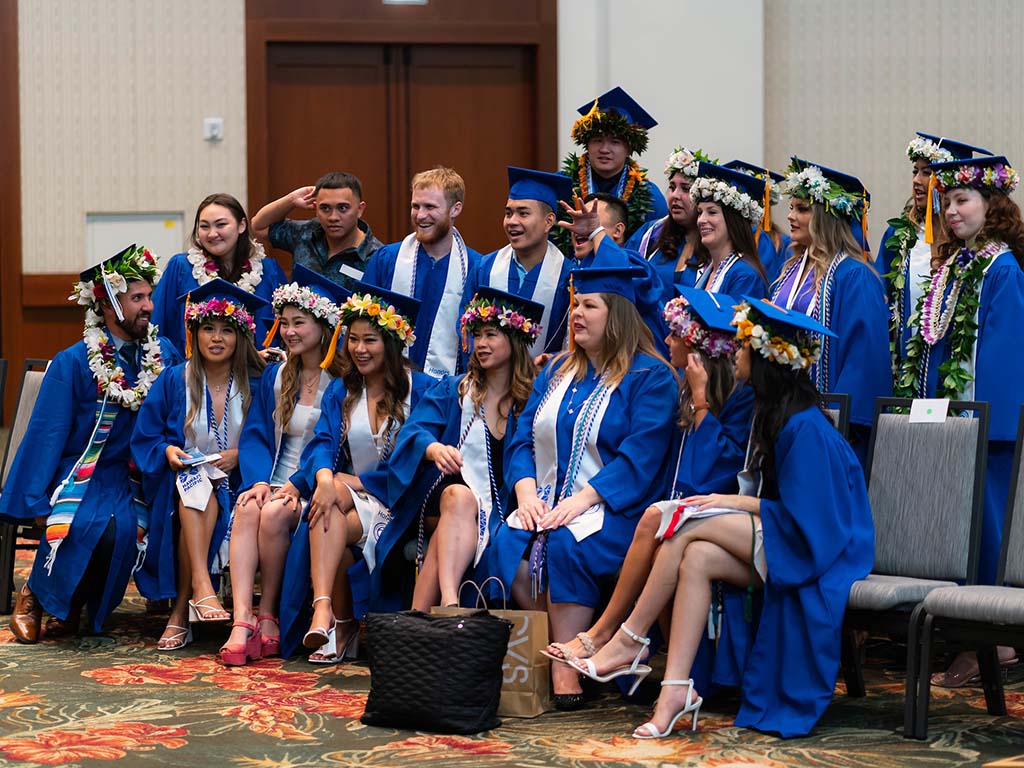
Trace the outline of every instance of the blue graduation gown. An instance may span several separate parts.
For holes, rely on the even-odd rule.
[[[325,391],[321,403],[321,413],[313,437],[303,451],[299,468],[289,479],[305,499],[310,499],[316,486],[316,474],[319,469],[331,468],[336,472],[352,473],[351,462],[340,462],[345,453],[339,449],[339,443],[343,428],[343,404],[347,391],[341,379],[334,379]],[[284,571],[280,605],[280,620],[282,655],[286,659],[297,650],[308,627],[311,615],[308,597],[311,579],[310,570],[309,522],[305,513],[292,536]],[[367,577],[365,561],[361,560],[349,570],[350,582],[356,614],[361,617],[367,603],[381,594],[379,582],[384,563],[391,549],[406,530],[399,524],[389,524],[377,542],[377,568]],[[374,470],[359,476],[367,492],[387,503],[387,465],[383,463]],[[409,407],[414,412],[425,392],[438,382],[421,372],[413,372]],[[399,438],[408,425],[408,420],[399,431]],[[376,586],[371,588],[371,579]]]
[[[135,574],[138,590],[149,600],[176,598],[176,581],[177,563],[174,518],[177,512],[176,474],[168,467],[165,450],[170,444],[180,448],[185,445],[184,424],[186,405],[185,362],[163,371],[154,383],[149,395],[139,412],[131,440],[131,453],[142,475],[143,494],[151,507],[148,551],[143,567]],[[241,470],[237,468],[228,475],[227,482],[221,484],[216,494],[219,508],[208,556],[208,567],[212,567],[213,561],[227,533],[232,510],[232,501],[240,488]],[[256,392],[260,384],[259,379],[250,378],[250,392]],[[246,459],[240,451],[239,464]]]
[[[782,266],[788,258],[791,239],[788,235],[779,232],[780,241],[777,248],[770,233],[762,231],[757,235],[757,245],[759,257],[767,275],[769,285],[775,282],[780,276]]]
[[[167,337],[177,350],[180,357],[184,358],[185,349],[184,306],[179,297],[197,288],[199,284],[192,274],[192,266],[188,261],[186,253],[180,253],[170,259],[153,293],[153,310],[150,322],[159,326],[161,334]],[[263,271],[261,282],[256,286],[255,294],[269,303],[256,313],[257,329],[261,327],[260,320],[269,320],[268,325],[274,322],[273,308],[269,305],[274,290],[288,280],[277,261],[266,256],[263,260]]]
[[[677,385],[670,367],[652,357],[637,353],[628,373],[611,395],[597,439],[597,449],[604,466],[588,482],[605,501],[604,528],[577,543],[567,526],[554,529],[548,533],[547,557],[548,589],[553,603],[577,603],[594,608],[599,596],[601,580],[614,574],[620,568],[642,511],[663,489],[677,403]],[[511,488],[522,478],[539,476],[534,457],[533,420],[559,361],[553,361],[539,374],[511,444],[505,478]],[[491,570],[507,586],[511,584],[533,533],[504,526],[497,529],[492,546]],[[578,413],[570,415],[565,408],[572,390],[568,390],[557,417],[558,453],[557,483],[552,497],[557,498],[567,473],[572,433]],[[576,403],[582,402],[597,386],[590,365],[585,379],[577,384]]]
[[[239,453],[245,460],[239,462],[241,478],[239,487],[243,490],[249,489],[258,482],[269,482],[274,469],[274,462],[277,454],[276,431],[273,414],[277,406],[274,387],[278,372],[283,363],[277,362],[268,365],[261,376],[258,387],[253,391],[249,409],[239,437]]]
[[[450,253],[436,261],[421,246],[416,254],[414,297],[421,302],[415,326],[416,341],[408,350],[410,360],[422,371],[435,319],[443,295],[447,277]],[[401,247],[401,241],[381,247],[370,259],[363,277],[363,282],[391,290],[396,261]],[[467,282],[476,280],[476,273],[481,255],[467,245]],[[452,344],[461,345],[457,328],[452,328]]]
[[[818,409],[812,407],[793,415],[778,434],[775,445],[778,498],[761,500],[761,517],[768,574],[764,590],[763,608],[746,664],[742,672],[741,705],[735,724],[789,737],[809,734],[831,701],[839,664],[842,624],[851,584],[869,573],[873,564],[874,542],[873,524],[863,472],[851,448]]]
[[[102,594],[90,596],[88,604],[92,631],[99,633],[105,620],[121,601],[137,557],[136,514],[132,506],[132,490],[129,482],[130,438],[138,414],[122,407],[115,419],[66,538],[62,542],[50,576],[43,567],[51,549],[44,536],[40,542],[28,584],[46,611],[61,619],[68,619],[71,599],[111,518],[115,525],[115,541],[112,558]],[[0,502],[0,515],[20,522],[50,515],[50,496],[85,451],[96,423],[97,390],[83,340],[58,353],[48,367],[24,438],[15,457]],[[172,345],[162,338],[161,347],[165,364],[173,365],[177,359]]]
[[[976,347],[975,388],[974,400],[990,403],[990,418],[988,460],[986,471],[985,496],[979,578],[985,584],[994,584],[1000,552],[1003,525],[1012,471],[1012,460],[1020,409],[1024,399],[1021,383],[1024,379],[1024,358],[1016,352],[1020,318],[1024,316],[1024,274],[1012,252],[1007,251],[996,256],[986,274],[981,288]],[[925,397],[935,397],[938,381],[938,367],[949,358],[948,339],[944,337],[933,347],[927,372]]]
[[[653,267],[661,285],[661,293],[657,302],[662,307],[675,296],[674,281],[676,264],[685,246],[685,238],[681,241],[676,254],[667,255],[653,250],[658,239],[663,225],[661,219],[649,221],[640,228],[629,238],[625,246],[625,250],[637,252],[649,264]],[[647,254],[641,253],[641,246],[644,235],[654,229],[648,248],[652,252]]]
[[[741,258],[728,269],[717,292],[736,298],[748,295],[758,299],[767,296],[768,288],[767,283],[750,263]],[[691,266],[684,271],[686,284],[691,285],[696,284],[696,272]],[[694,282],[689,282],[691,274]],[[707,282],[703,287],[707,288]]]

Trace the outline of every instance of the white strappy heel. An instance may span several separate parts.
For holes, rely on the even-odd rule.
[[[304,647],[311,649],[317,649],[332,641],[334,631],[333,620],[331,628],[311,627],[304,636],[302,642]],[[318,596],[313,599],[312,604],[314,608],[317,603],[321,601],[332,601],[331,596]]]
[[[669,736],[672,732],[677,721],[686,714],[693,712],[691,731],[697,731],[698,713],[704,699],[699,696],[691,702],[690,697],[693,691],[693,678],[682,680],[665,680],[661,681],[661,686],[680,685],[688,686],[687,695],[687,704],[673,716],[664,732],[660,732],[653,722],[649,721],[637,727],[632,734],[635,739],[655,739]],[[641,729],[646,729],[646,733],[640,733]]]
[[[581,658],[577,657],[571,660],[570,664],[586,677],[600,683],[605,683],[617,678],[625,676],[635,676],[635,679],[626,696],[632,695],[640,684],[653,670],[650,666],[640,663],[641,658],[650,645],[650,638],[641,636],[630,630],[626,625],[622,624],[619,629],[640,646],[631,664],[614,669],[604,675],[597,674],[596,666],[591,658]]]

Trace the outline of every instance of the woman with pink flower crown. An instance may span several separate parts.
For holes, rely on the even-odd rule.
[[[940,264],[924,282],[916,307],[919,323],[908,343],[894,386],[897,396],[987,401],[990,405],[990,428],[978,578],[981,584],[994,584],[1002,540],[1003,521],[1009,492],[1018,419],[1024,396],[1020,383],[1024,378],[1024,357],[1014,352],[1024,311],[1024,227],[1019,206],[1009,197],[1020,178],[1003,155],[933,163],[930,187],[942,193],[942,209],[951,239],[939,246]],[[979,674],[975,654],[960,654],[946,673],[933,676],[933,684],[954,687],[965,685]],[[999,648],[1001,664],[1016,662],[1013,649]]]
[[[152,321],[184,356],[186,342],[183,329],[184,296],[217,277],[263,299],[263,303],[256,314],[255,321],[273,322],[274,318],[270,305],[273,291],[286,282],[285,274],[273,258],[266,256],[262,245],[251,237],[248,218],[242,204],[230,194],[216,193],[205,197],[197,208],[188,251],[174,256],[166,263],[162,280],[154,291]]]
[[[255,314],[266,302],[219,277],[192,291],[185,301],[186,362],[162,371],[139,413],[132,438],[132,456],[142,475],[142,491],[152,506],[148,553],[142,568],[136,574],[137,584],[144,597],[155,600],[175,598],[171,613],[157,649],[179,650],[192,640],[191,622],[226,622],[231,618],[217,597],[212,575],[220,574],[227,563],[230,512],[241,481],[238,447],[240,432],[265,364],[254,347]]]

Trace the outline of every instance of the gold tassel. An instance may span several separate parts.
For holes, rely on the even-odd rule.
[[[333,332],[329,349],[319,367],[323,370],[329,369],[334,359],[342,325],[340,319]]]
[[[764,201],[763,205],[764,209],[764,213],[761,226],[765,232],[770,234],[772,226],[771,221],[771,206],[770,183],[766,178],[764,194]]]
[[[275,321],[270,329],[263,342],[263,348],[266,349],[271,345],[278,331],[280,323],[280,317],[275,317]]]
[[[936,178],[934,172],[929,178],[927,191],[925,233],[925,242],[929,244],[934,244],[933,215],[933,196],[936,183]]]
[[[588,113],[579,118],[575,121],[570,135],[576,140],[578,132],[590,129],[596,116],[600,114],[598,108],[598,99],[595,99],[592,107]]]
[[[184,321],[185,327],[185,351],[186,359],[191,359],[192,355],[192,350],[191,335],[189,331],[187,320]],[[187,311],[190,301],[191,291],[189,291],[186,297],[185,305],[186,315],[187,317]]]
[[[864,200],[864,205],[861,222],[863,241],[862,249],[865,260],[870,263],[871,261],[868,230],[867,218],[868,206],[868,194],[866,188],[862,184],[862,189]]]

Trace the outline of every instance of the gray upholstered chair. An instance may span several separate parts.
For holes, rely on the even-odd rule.
[[[925,597],[921,607],[919,663],[915,671],[916,699],[913,709],[908,705],[904,736],[922,739],[926,738],[930,690],[931,645],[935,633],[948,643],[976,650],[989,715],[1006,716],[1005,700],[996,645],[1014,646],[1024,644],[1024,483],[1021,478],[1024,437],[1024,407],[1020,419],[996,581],[998,586],[976,585],[954,586],[934,590]]]
[[[821,404],[834,425],[844,438],[848,438],[850,418],[851,402],[850,395],[838,393],[826,393],[821,395]]]
[[[910,400],[881,398],[877,399],[866,473],[875,531],[875,564],[870,576],[852,585],[845,619],[842,661],[848,696],[864,696],[863,668],[854,637],[857,630],[905,637],[915,632],[920,602],[935,588],[975,582],[978,564],[988,429],[988,403],[952,401],[949,416],[941,423],[909,423]],[[916,668],[917,654],[913,647],[908,653],[908,669]],[[912,698],[908,673],[908,705]]]

